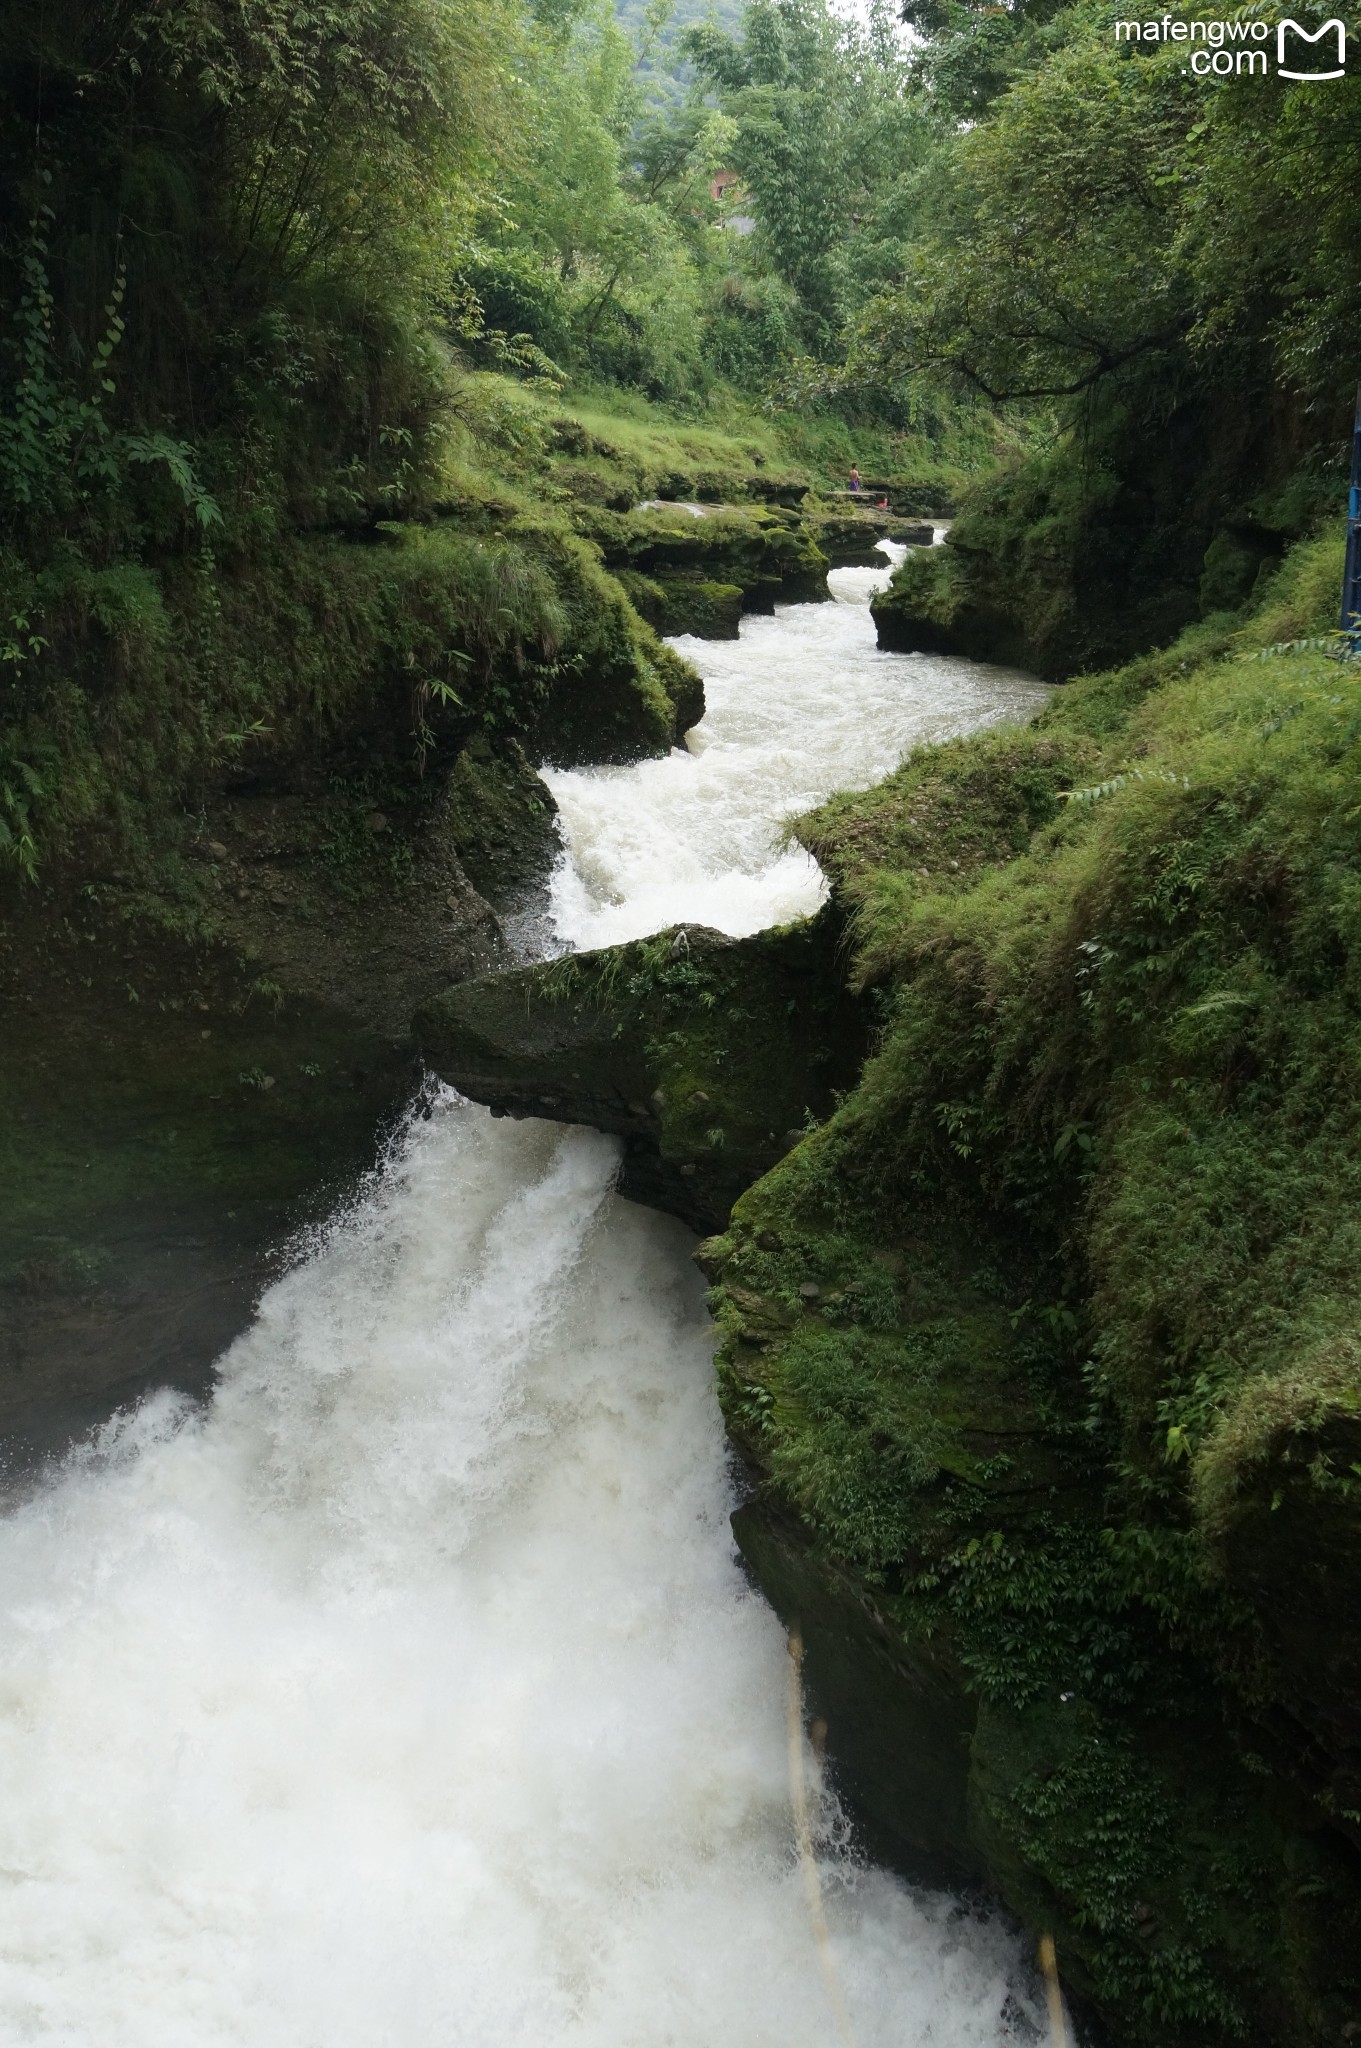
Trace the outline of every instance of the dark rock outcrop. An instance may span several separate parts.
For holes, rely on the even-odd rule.
[[[787,1626],[800,1632],[804,1646],[804,1679],[809,1706],[827,1725],[838,1790],[849,1798],[873,1848],[923,1881],[954,1885],[986,1883],[989,1867],[971,1834],[969,1806],[970,1749],[978,1708],[946,1646],[909,1642],[879,1612],[865,1583],[814,1556],[800,1524],[759,1499],[740,1507],[732,1519],[738,1547],[752,1575]]]
[[[709,580],[699,575],[673,574],[659,568],[653,575],[622,568],[615,572],[637,610],[659,633],[714,639],[737,639],[746,595],[739,584]]]
[[[707,632],[710,637],[730,637],[734,613],[730,591],[740,591],[740,612],[770,612],[776,603],[826,599],[828,562],[801,513],[780,507],[657,503],[622,514],[585,506],[574,508],[577,529],[600,549],[605,566],[620,577],[644,616],[660,630]]]
[[[405,1039],[411,1009],[447,983],[509,963],[497,915],[471,882],[458,857],[450,821],[452,790],[431,804],[347,804],[340,812],[297,795],[244,795],[209,812],[206,840],[198,842],[217,934],[276,1002],[303,999],[317,1002],[398,1043]]]
[[[0,932],[0,1471],[56,1451],[156,1386],[202,1396],[212,1385],[214,1362],[240,1329],[301,1228],[321,1220],[374,1162],[378,1131],[400,1113],[419,1079],[408,1048],[332,1004],[285,993],[224,947],[129,925],[86,898],[64,899],[44,891]]]
[[[451,1084],[499,1113],[590,1124],[624,1139],[623,1190],[703,1229],[721,1226],[735,1198],[796,1142],[808,1118],[827,1114],[834,1089],[852,1079],[865,1041],[859,1006],[843,992],[837,971],[833,927],[827,917],[740,941],[701,927],[681,926],[644,941],[462,983],[425,1004],[415,1019],[416,1040],[427,1063]]]
[[[871,605],[879,646],[885,650],[953,655],[1023,667],[1039,667],[1044,649],[1025,623],[1004,607],[989,604],[962,574],[959,557],[948,539],[941,548],[911,552],[895,571],[887,590],[876,596]]]
[[[934,541],[934,525],[906,519],[877,509],[860,510],[844,506],[834,510],[818,510],[807,515],[821,549],[835,566],[885,566],[885,557],[877,545],[882,538],[913,547],[930,547]]]
[[[727,1231],[698,1250],[720,1326],[719,1391],[729,1432],[751,1475],[754,1496],[733,1519],[739,1547],[764,1593],[803,1641],[810,1710],[824,1719],[835,1781],[863,1821],[873,1850],[919,1878],[988,1888],[1030,1925],[1056,1935],[1066,1985],[1090,2003],[1117,2039],[1181,2048],[1240,2040],[1259,2048],[1329,2048],[1344,2041],[1361,1921],[1354,1848],[1355,1652],[1349,1631],[1328,1625],[1354,1588],[1356,1547],[1344,1488],[1317,1507],[1317,1443],[1293,1438],[1224,1532],[1230,1582],[1259,1609],[1280,1663],[1253,1666],[1246,1714],[1176,1632],[1160,1628],[1156,1594],[1102,1609],[1112,1531],[1100,1472],[1036,1386],[1033,1351],[1006,1304],[1017,1283],[998,1244],[980,1271],[976,1244],[945,1215],[917,1220],[905,1234],[839,1206],[829,1131],[812,1135],[737,1202]],[[1335,1457],[1356,1461],[1355,1418],[1326,1425]],[[1111,1677],[1094,1682],[1093,1656],[1110,1658]]]
[[[275,772],[271,785],[237,780],[186,821],[172,900],[151,895],[121,870],[95,884],[58,880],[13,899],[0,942],[0,1440],[11,1465],[54,1451],[154,1386],[206,1393],[215,1365],[303,1226],[319,1221],[372,1164],[382,1129],[400,1114],[420,1079],[408,1032],[411,1010],[456,980],[510,963],[501,917],[518,913],[557,853],[553,799],[518,748],[474,740],[442,775],[372,777]]]

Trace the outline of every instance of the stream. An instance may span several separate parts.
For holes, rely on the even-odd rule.
[[[832,603],[779,607],[773,616],[744,617],[738,641],[712,642],[686,637],[671,642],[704,674],[708,710],[684,749],[631,767],[547,772],[569,853],[554,877],[552,909],[560,938],[576,949],[611,945],[685,921],[741,936],[812,913],[822,900],[825,885],[815,862],[798,847],[784,848],[781,825],[836,790],[865,787],[893,770],[913,746],[1035,712],[1048,692],[1030,676],[958,658],[880,652],[868,602],[888,582],[889,569],[845,568],[831,572]],[[891,564],[904,557],[904,547],[880,542]]]
[[[815,1939],[790,1809],[784,1633],[739,1570],[727,1522],[737,1494],[712,1387],[712,1334],[684,1228],[615,1195],[616,1142],[587,1130],[502,1121],[438,1088],[421,1099],[360,1198],[314,1237],[227,1353],[209,1406],[161,1393],[96,1432],[0,1523],[5,1648],[0,1667],[0,2043],[92,2048],[836,2048],[997,2048],[1042,2034],[1027,1955],[1009,1926],[867,1865],[808,1752],[831,1975]],[[881,571],[834,571],[834,602],[745,620],[736,643],[678,642],[705,671],[711,709],[683,752],[627,769],[551,773],[566,845],[550,905],[559,946],[607,944],[685,919],[743,934],[813,909],[824,887],[816,865],[781,842],[780,821],[830,791],[881,776],[913,742],[1028,713],[1045,694],[1033,680],[963,661],[877,653],[867,605]]]

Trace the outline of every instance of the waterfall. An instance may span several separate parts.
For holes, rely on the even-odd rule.
[[[308,1246],[228,1353],[208,1408],[162,1394],[101,1429],[0,1521],[4,1653],[0,1665],[0,2043],[122,2048],[824,2048],[836,2035],[791,1814],[785,1719],[788,1662],[781,1627],[738,1570],[727,1521],[735,1496],[712,1385],[712,1332],[682,1226],[618,1198],[614,1140],[545,1123],[498,1123],[448,1090],[424,1095],[367,1189]],[[714,708],[688,754],[634,769],[555,777],[569,845],[554,902],[567,940],[650,928],[673,898],[686,915],[747,930],[817,900],[818,872],[778,845],[780,814],[838,784],[875,775],[935,719],[958,729],[1032,701],[1037,686],[973,666],[876,655],[865,637],[867,572],[844,571],[837,603],[748,622],[734,647],[702,647]],[[985,2048],[1035,2039],[1038,2020],[1017,1938],[997,1919],[907,1887],[860,1858],[809,1753],[813,1832],[831,1960],[857,2048]],[[791,677],[792,643],[841,614],[862,650],[824,683],[821,727],[810,677]],[[876,676],[847,711],[841,677],[868,664]],[[779,729],[781,690],[798,729]]]

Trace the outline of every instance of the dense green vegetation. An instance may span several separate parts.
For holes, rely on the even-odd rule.
[[[837,26],[819,6],[759,8],[748,26],[766,53],[753,70],[712,18],[688,31],[657,9],[622,27],[604,4],[351,0],[327,8],[88,6],[11,8],[0,42],[0,868],[31,879],[50,860],[156,864],[210,788],[259,776],[419,781],[478,735],[568,757],[667,745],[695,692],[614,579],[598,574],[599,519],[657,493],[750,499],[757,471],[789,490],[839,478],[857,454],[870,475],[913,478],[925,503],[945,504],[986,437],[937,413],[788,412],[779,385],[811,343],[836,349],[856,289],[836,250],[854,196],[845,183],[849,130],[824,161],[814,103],[834,79],[848,119],[871,123],[881,166],[922,127],[886,27]],[[648,619],[732,627],[733,592],[774,587],[769,565],[744,577],[718,562],[669,610],[651,575],[632,589]],[[734,165],[766,199],[756,235],[730,233],[709,182]],[[631,570],[635,550],[612,532],[602,542],[613,567]],[[666,45],[672,91],[648,86]],[[835,205],[812,194],[830,166]]]
[[[812,924],[739,942],[685,931],[449,990],[420,1019],[422,1049],[447,1078],[513,1113],[543,1106],[622,1135],[627,1188],[692,1219],[722,1218],[735,1187],[760,1172],[700,1254],[722,1334],[719,1395],[754,1488],[736,1527],[763,1587],[805,1638],[814,1707],[829,1718],[840,1781],[900,1851],[979,1878],[1057,1939],[1065,1976],[1123,2040],[1149,2048],[1326,2048],[1346,2041],[1359,1994],[1361,1672],[1347,1615],[1361,1596],[1361,1398],[1356,1355],[1355,851],[1361,768],[1361,679],[1332,630],[1342,551],[1332,533],[1295,547],[1244,618],[1201,621],[1168,646],[1059,691],[1035,723],[921,749],[875,789],[835,797],[796,827],[833,881],[832,907]]]
[[[0,437],[0,586],[5,682],[0,714],[0,854],[25,875],[90,834],[146,861],[174,840],[179,808],[233,775],[311,758],[324,779],[326,746],[363,736],[361,773],[421,775],[432,746],[455,749],[477,731],[573,751],[582,692],[614,732],[603,751],[667,745],[675,728],[668,692],[680,673],[566,523],[483,497],[459,519],[438,516],[474,397],[453,352],[465,308],[451,272],[491,180],[506,173],[528,28],[514,10],[384,5],[323,10],[18,10],[7,14],[1,168],[8,202],[0,264],[6,404]]]
[[[578,0],[212,0],[204,6],[15,0],[0,26],[0,879],[12,993],[40,921],[67,934],[42,986],[78,1003],[115,924],[236,940],[249,922],[293,917],[300,949],[322,899],[367,903],[334,979],[430,891],[532,867],[533,758],[616,760],[664,750],[698,713],[697,680],[657,630],[732,631],[741,608],[819,589],[837,526],[826,498],[853,459],[908,512],[959,508],[948,548],[913,552],[879,614],[885,641],[1014,658],[1073,681],[1034,726],[922,751],[878,789],[834,800],[802,825],[850,929],[854,1016],[829,927],[761,943],[780,970],[816,976],[816,1043],[762,1096],[793,995],[763,1012],[735,948],[676,961],[659,941],[581,973],[593,1002],[643,1005],[621,1129],[671,1163],[704,1214],[790,1142],[713,1247],[727,1422],[761,1482],[747,1548],[817,1637],[853,1644],[842,1708],[879,1687],[881,1818],[983,1876],[1059,1939],[1065,1970],[1125,2039],[1163,2048],[1242,2040],[1321,2048],[1353,2038],[1361,1944],[1361,1672],[1346,1621],[1358,1596],[1356,836],[1361,684],[1334,642],[1342,456],[1358,368],[1357,84],[1193,75],[1176,40],[1116,41],[1105,9],[912,0],[912,42],[883,7],[845,18],[817,0],[758,0],[714,12]],[[157,955],[141,982],[192,1049],[182,967]],[[457,860],[421,868],[405,823],[440,809]],[[747,1030],[750,1054],[701,1087],[726,1034]],[[239,797],[262,808],[227,844],[215,819]],[[782,1126],[813,1100],[827,1120],[802,1143]],[[600,1099],[616,1088],[620,1043],[604,1035]],[[245,965],[243,1006],[284,999]],[[722,507],[700,523],[652,499]]]
[[[912,43],[883,5],[844,19],[817,0],[753,0],[741,15],[492,0],[468,7],[363,0],[327,9],[84,7],[9,9],[0,111],[0,381],[0,575],[6,675],[4,805],[7,858],[31,866],[44,827],[107,807],[69,763],[81,706],[53,714],[47,685],[106,648],[181,644],[186,578],[211,594],[277,556],[277,537],[431,516],[457,496],[449,464],[525,481],[513,391],[593,386],[571,415],[626,415],[641,393],[671,410],[660,429],[756,433],[826,482],[857,458],[868,476],[938,478],[943,503],[973,474],[951,549],[909,562],[884,617],[886,636],[1011,654],[1063,675],[1167,638],[1200,613],[1234,609],[1331,497],[1356,367],[1349,161],[1355,82],[1303,94],[1273,77],[1196,78],[1178,42],[1119,41],[1093,5],[983,8],[936,0],[911,8]],[[222,657],[212,691],[227,735],[273,724],[273,704],[235,694]],[[502,535],[526,589],[544,568],[529,534]],[[532,602],[511,641],[544,649]]]
[[[1011,654],[1063,675],[1167,638],[1199,613],[1234,609],[1330,498],[1356,369],[1349,154],[1355,83],[1303,94],[1272,77],[1195,78],[1177,42],[1118,42],[1093,6],[978,9],[937,0],[913,9],[914,44],[882,7],[845,20],[815,0],[754,0],[741,17],[487,0],[469,8],[364,0],[330,9],[87,7],[9,9],[0,111],[0,381],[0,537],[5,857],[31,868],[44,832],[107,812],[122,773],[95,772],[100,713],[68,693],[74,669],[200,659],[220,590],[278,562],[278,538],[431,516],[458,495],[449,464],[523,481],[514,391],[595,385],[572,416],[626,413],[641,392],[672,410],[659,429],[755,433],[827,481],[858,457],[867,475],[938,478],[942,503],[973,473],[951,549],[909,562],[884,617],[886,637]],[[241,691],[217,649],[208,726],[229,736],[276,725],[272,690]],[[501,537],[523,590],[553,569],[526,531]],[[507,645],[546,650],[532,601]],[[186,734],[206,723],[189,699],[172,721]],[[216,743],[205,729],[188,749],[201,767]]]
[[[925,67],[936,97],[976,122],[941,148],[924,177],[929,191],[901,279],[865,312],[853,361],[862,377],[934,374],[1025,423],[1019,449],[971,493],[945,558],[912,564],[900,582],[896,644],[910,644],[916,618],[970,647],[1002,646],[1061,676],[1166,639],[1196,616],[1244,604],[1257,578],[1335,497],[1359,364],[1354,331],[1357,239],[1348,174],[1360,87],[1355,77],[1303,90],[1272,76],[1198,77],[1187,67],[1188,42],[1116,40],[1111,12],[1088,5],[978,10],[929,2],[915,12],[929,36]],[[1259,8],[1233,10],[1239,26],[1267,23]],[[1199,9],[1170,17],[1185,28]]]
[[[1198,626],[1165,651],[1070,686],[1031,727],[922,750],[876,790],[835,799],[798,828],[828,869],[856,934],[853,982],[878,1006],[878,1049],[835,1115],[738,1203],[730,1231],[707,1249],[726,1337],[721,1380],[730,1427],[765,1480],[767,1512],[795,1514],[819,1569],[853,1579],[911,1657],[945,1663],[972,1704],[969,1841],[935,1840],[910,1807],[893,1817],[909,1837],[985,1863],[1027,1913],[1058,1928],[1069,1971],[1127,2038],[1146,2042],[1333,2041],[1355,2007],[1361,1829],[1354,1780],[1361,1670],[1334,1619],[1361,1598],[1361,1408],[1354,1337],[1356,1194],[1354,919],[1361,682],[1324,630],[1336,602],[1341,550],[1329,539],[1296,550],[1244,626]]]

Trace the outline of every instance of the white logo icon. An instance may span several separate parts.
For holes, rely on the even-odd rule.
[[[1339,19],[1330,19],[1314,32],[1309,32],[1293,19],[1285,19],[1277,25],[1277,51],[1278,73],[1283,78],[1302,81],[1335,79],[1345,76],[1345,54],[1346,34],[1343,22]],[[1305,43],[1316,44],[1334,30],[1337,38],[1337,69],[1304,72],[1286,69],[1286,32],[1291,29]]]

